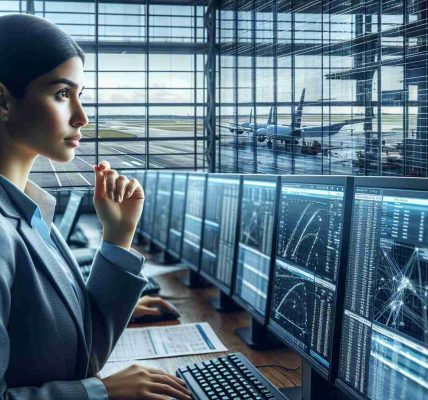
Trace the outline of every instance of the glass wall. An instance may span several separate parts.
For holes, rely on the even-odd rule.
[[[221,139],[218,170],[261,173],[383,175],[427,176],[427,139],[428,134],[427,83],[428,56],[427,51],[427,2],[420,0],[327,0],[319,1],[287,0],[252,1],[226,0],[220,2],[217,29],[220,53],[217,60],[219,96],[217,108],[218,122],[217,134]]]
[[[43,187],[93,186],[92,165],[106,159],[116,170],[147,169],[163,169],[206,170],[204,118],[206,107],[206,85],[204,75],[204,67],[206,56],[206,36],[203,25],[204,5],[194,5],[193,1],[174,6],[174,1],[151,5],[149,1],[57,0],[33,1],[0,1],[0,15],[11,13],[32,13],[55,23],[74,38],[85,52],[85,87],[81,99],[90,121],[88,126],[82,130],[83,138],[73,161],[65,164],[54,162],[42,157],[36,158],[30,178]]]

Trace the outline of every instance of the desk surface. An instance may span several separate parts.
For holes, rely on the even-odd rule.
[[[230,352],[241,352],[257,366],[274,364],[293,369],[299,367],[298,369],[287,371],[282,368],[266,367],[258,369],[277,387],[292,387],[301,384],[301,359],[297,354],[284,347],[279,347],[269,350],[256,351],[250,348],[234,333],[235,328],[247,326],[249,322],[249,316],[243,311],[236,312],[222,313],[217,312],[209,302],[210,298],[216,296],[219,292],[213,287],[198,289],[189,289],[180,281],[185,271],[155,277],[162,289],[160,295],[165,297],[170,301],[174,303],[181,315],[180,322],[184,323],[208,321]],[[194,362],[220,356],[222,353],[204,355],[177,357],[144,361],[144,365],[148,367],[159,368],[174,375],[178,367]],[[177,324],[176,320],[162,323],[132,326],[170,325]]]

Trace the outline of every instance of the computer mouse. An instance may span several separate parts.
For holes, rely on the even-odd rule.
[[[180,317],[180,315],[177,310],[173,311],[171,311],[165,307],[160,305],[153,307],[161,311],[161,315],[147,315],[140,317],[135,318],[131,320],[131,322],[138,323],[149,323],[167,321],[174,320]]]

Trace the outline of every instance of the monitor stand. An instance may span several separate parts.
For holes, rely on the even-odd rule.
[[[171,255],[167,252],[166,251],[162,251],[155,255],[155,261],[157,264],[166,265],[172,265],[178,263],[179,260]]]
[[[281,392],[287,400],[317,400],[319,399],[328,400],[339,399],[337,389],[314,370],[306,360],[302,360],[302,386],[298,387],[293,387],[280,389]]]
[[[218,297],[213,297],[209,300],[211,305],[219,312],[228,312],[239,311],[243,309],[237,305],[232,299],[232,298],[221,291]]]
[[[267,349],[282,346],[279,341],[274,338],[267,329],[266,325],[263,325],[253,318],[250,318],[250,327],[238,328],[234,332],[250,347],[256,349]]]
[[[182,282],[189,288],[199,288],[207,286],[207,284],[198,273],[192,270],[188,269],[187,274],[183,277]]]
[[[144,253],[151,254],[155,254],[161,252],[161,249],[155,244],[151,241],[149,241],[145,244],[143,244],[143,248],[142,249]]]

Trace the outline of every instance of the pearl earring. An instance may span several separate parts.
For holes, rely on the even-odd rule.
[[[6,122],[8,118],[8,116],[6,115],[4,115],[3,118]]]

